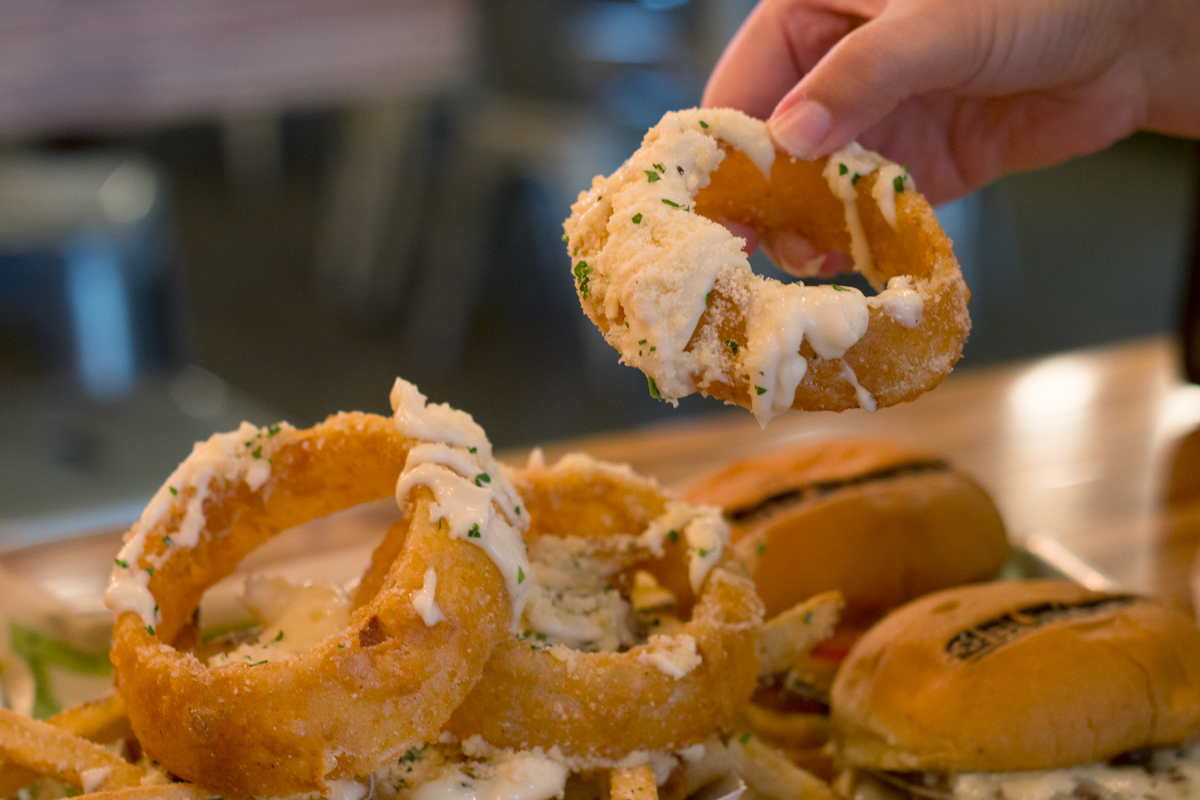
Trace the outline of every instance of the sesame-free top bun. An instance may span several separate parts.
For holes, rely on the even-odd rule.
[[[840,757],[845,767],[938,773],[1053,769],[1105,761],[1127,751],[1178,745],[1200,733],[1200,631],[1188,618],[1171,608],[1131,595],[1097,593],[1068,582],[1028,581],[985,584],[942,591],[899,608],[866,633],[849,652],[832,688],[831,708]]]
[[[985,491],[939,456],[888,440],[864,438],[836,438],[811,442],[738,460],[687,487],[682,494],[691,502],[722,506],[731,525],[735,553],[750,568],[769,618],[818,593],[839,589],[847,602],[842,618],[849,624],[868,624],[899,604],[937,589],[995,577],[1010,551],[1000,514]]]

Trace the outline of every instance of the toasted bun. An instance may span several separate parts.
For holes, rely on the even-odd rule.
[[[919,599],[893,612],[860,639],[845,660],[832,689],[832,713],[842,763],[851,767],[898,771],[948,772],[1052,769],[1103,761],[1133,749],[1175,746],[1200,733],[1200,629],[1178,611],[1132,595],[1101,594],[1068,582],[1032,581],[994,583],[947,590]]]
[[[906,601],[940,588],[993,578],[1009,554],[1002,519],[988,495],[975,482],[953,470],[938,456],[886,440],[844,438],[810,443],[737,461],[688,487],[683,494],[690,502],[722,506],[730,520],[735,551],[751,572],[770,617],[815,594],[836,589],[846,597],[845,621],[851,624],[866,624]]]

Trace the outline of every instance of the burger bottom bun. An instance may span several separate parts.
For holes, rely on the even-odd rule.
[[[947,590],[917,600],[888,615],[853,646],[833,686],[831,704],[840,758],[844,766],[893,771],[962,772],[1054,769],[1103,761],[1135,749],[1176,746],[1200,733],[1200,630],[1180,612],[1141,598],[1097,593],[1067,582],[1030,581],[986,584]]]

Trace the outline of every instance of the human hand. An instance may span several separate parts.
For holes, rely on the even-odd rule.
[[[766,119],[777,144],[798,157],[819,158],[854,139],[909,167],[919,188],[934,204],[960,197],[1006,173],[1045,166],[1102,148],[1140,128],[1200,137],[1200,3],[1185,0],[764,0],[753,12],[728,47],[709,80],[702,104],[733,107]]]

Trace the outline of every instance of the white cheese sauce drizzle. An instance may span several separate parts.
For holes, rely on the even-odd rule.
[[[503,575],[512,606],[511,626],[515,632],[535,581],[521,533],[527,528],[527,514],[522,514],[520,497],[498,463],[493,458],[490,444],[482,430],[467,413],[443,404],[430,404],[413,384],[398,378],[390,395],[397,428],[401,435],[420,442],[411,448],[396,488],[397,501],[405,508],[410,490],[417,485],[428,486],[436,499],[429,509],[429,521],[444,527],[447,535],[467,540],[485,551]]]
[[[148,587],[151,571],[163,565],[175,550],[195,548],[205,527],[204,502],[211,496],[213,480],[223,481],[227,485],[242,481],[253,491],[259,491],[271,475],[271,459],[276,449],[276,435],[294,430],[287,422],[261,429],[244,421],[236,431],[216,435],[194,445],[192,453],[175,470],[151,500],[117,556],[104,599],[116,618],[126,611],[137,613],[145,625],[153,627],[159,624],[160,616],[156,602]],[[170,543],[164,552],[146,559],[147,536],[165,517],[173,513],[181,516],[177,529],[170,533]]]
[[[444,620],[445,616],[436,602],[435,595],[437,580],[436,571],[431,567],[425,571],[422,589],[413,591],[411,597],[411,603],[414,609],[421,617],[427,627],[431,627]]]
[[[471,764],[452,764],[440,775],[416,788],[409,796],[413,800],[549,800],[563,795],[569,771],[566,766],[541,754],[525,751],[501,755],[493,763]]]

